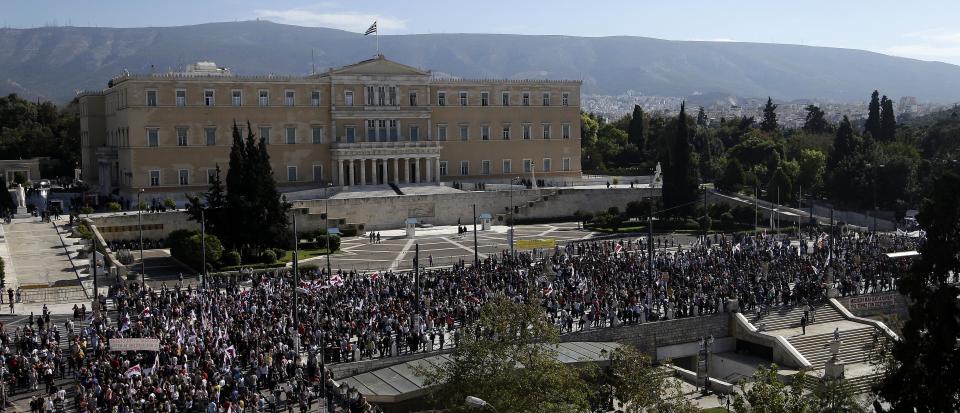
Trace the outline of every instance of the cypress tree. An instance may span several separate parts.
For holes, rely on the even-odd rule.
[[[847,116],[844,116],[837,129],[833,145],[830,153],[828,157],[827,169],[832,170],[844,159],[850,156],[856,149],[857,143],[853,134],[852,126]]]
[[[706,127],[707,125],[707,117],[705,114],[704,108],[701,105],[698,110],[697,119],[697,125],[701,127]]]
[[[876,89],[872,94],[868,109],[868,117],[864,127],[865,132],[869,132],[875,138],[880,136],[881,123],[880,122],[880,108],[879,93]]]
[[[642,109],[639,105],[635,105],[629,125],[628,130],[629,142],[634,144],[638,149],[643,150],[646,148],[644,125],[644,114]]]
[[[879,136],[875,136],[879,141],[890,142],[895,140],[896,124],[895,114],[894,112],[892,100],[887,98],[886,96],[883,96],[881,102],[880,128],[881,130]]]
[[[778,106],[772,103],[772,99],[768,96],[768,100],[763,110],[763,119],[760,125],[761,130],[765,132],[772,132],[776,131],[778,126],[777,121],[777,116],[775,112]]]
[[[664,178],[663,189],[663,201],[666,208],[678,207],[671,214],[679,216],[691,216],[694,208],[691,202],[697,198],[697,179],[695,175],[696,171],[691,166],[691,151],[689,139],[689,131],[685,109],[685,103],[682,103],[680,113],[676,121],[677,125],[676,133],[669,147],[669,161]]]

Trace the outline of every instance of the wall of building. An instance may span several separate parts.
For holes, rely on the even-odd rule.
[[[604,329],[586,331],[568,334],[561,337],[561,341],[614,341],[634,346],[638,350],[655,356],[657,348],[697,342],[702,338],[712,336],[720,338],[729,336],[729,314],[725,313],[710,316],[686,318],[633,325]]]

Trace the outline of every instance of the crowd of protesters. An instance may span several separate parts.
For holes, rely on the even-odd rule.
[[[46,310],[37,323],[0,332],[2,374],[9,393],[44,389],[32,404],[43,413],[69,402],[80,412],[171,412],[310,411],[322,403],[331,411],[367,412],[376,410],[355,390],[337,387],[330,364],[456,347],[464,334],[482,334],[471,326],[485,303],[499,295],[518,302],[539,299],[548,318],[563,332],[718,313],[728,299],[737,299],[744,310],[753,311],[773,306],[818,303],[834,287],[842,296],[892,290],[897,276],[905,271],[906,262],[886,259],[881,254],[916,247],[903,237],[821,237],[801,241],[799,246],[775,236],[715,236],[684,247],[660,240],[650,245],[641,240],[586,241],[547,251],[495,254],[476,264],[413,272],[312,272],[303,274],[297,286],[288,270],[212,279],[206,288],[117,284],[109,290],[115,306],[110,312],[77,310],[73,321],[51,326]],[[159,338],[159,351],[110,351],[109,340],[120,338]],[[65,400],[66,389],[55,386],[55,378],[73,378],[72,401]]]

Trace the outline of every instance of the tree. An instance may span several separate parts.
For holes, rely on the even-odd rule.
[[[875,138],[881,136],[881,128],[880,109],[879,92],[876,90],[872,93],[870,102],[868,106],[868,117],[864,126],[864,131],[871,134]]]
[[[0,213],[6,214],[16,209],[16,205],[8,189],[8,186],[5,177],[0,177]]]
[[[610,381],[617,399],[626,406],[626,413],[640,413],[649,411],[678,413],[685,412],[694,413],[700,411],[693,404],[685,399],[678,382],[669,378],[651,364],[650,357],[626,346],[615,349],[610,357]]]
[[[734,395],[734,412],[739,413],[802,413],[813,412],[811,399],[803,394],[804,383],[807,379],[804,372],[797,373],[789,389],[778,377],[778,369],[776,365],[765,366],[761,365],[752,377],[752,386],[746,386],[746,380],[740,383],[741,392]]]
[[[743,186],[745,179],[745,173],[741,164],[736,158],[731,157],[727,160],[723,176],[719,183],[722,190],[734,192],[738,192]]]
[[[691,152],[689,138],[689,129],[687,123],[688,119],[685,112],[685,104],[682,102],[680,113],[677,118],[675,134],[670,144],[664,170],[664,181],[662,189],[662,196],[665,209],[673,209],[670,214],[678,216],[690,216],[694,208],[693,203],[698,195],[698,186],[696,172],[691,166]]]
[[[476,324],[467,326],[462,330],[470,333],[464,334],[454,352],[450,354],[447,362],[415,369],[416,373],[424,377],[424,382],[430,389],[430,397],[437,404],[460,412],[466,395],[476,396],[492,404],[500,412],[584,411],[588,410],[591,390],[575,369],[557,361],[557,348],[551,345],[558,342],[558,330],[546,318],[538,299],[523,304],[499,297],[483,306]]]
[[[763,119],[760,125],[760,129],[765,132],[772,132],[776,131],[778,127],[777,120],[776,110],[778,106],[772,103],[772,99],[768,96],[768,100],[763,110]]]
[[[881,102],[880,126],[879,135],[873,135],[878,141],[885,142],[891,142],[895,140],[896,128],[896,120],[892,100],[883,95]]]
[[[855,154],[861,145],[860,139],[854,136],[852,126],[847,116],[844,116],[838,126],[835,136],[833,147],[827,159],[827,170],[833,170],[841,160],[846,159]]]
[[[813,411],[826,412],[866,413],[865,409],[858,403],[855,395],[846,380],[841,379],[839,380],[823,380],[814,390],[813,394],[814,398]]]
[[[773,202],[778,202],[782,204],[787,203],[793,199],[792,192],[791,178],[787,175],[782,167],[778,167],[773,174],[766,188],[767,200]]]
[[[810,104],[805,107],[806,115],[804,124],[802,129],[810,133],[824,133],[829,132],[830,126],[825,118],[825,114],[821,108],[815,105]]]
[[[799,166],[798,181],[802,188],[808,193],[814,193],[822,187],[826,163],[826,157],[821,151],[810,149],[803,149],[799,159]]]
[[[955,379],[960,366],[960,320],[957,316],[957,298],[960,294],[960,287],[950,281],[951,274],[960,273],[960,212],[960,176],[951,170],[935,179],[931,190],[923,201],[917,219],[920,225],[926,232],[926,240],[919,248],[920,255],[913,263],[911,270],[899,280],[898,290],[909,298],[909,317],[903,326],[901,339],[894,343],[886,373],[878,386],[879,394],[891,404],[893,412],[937,412],[960,411],[960,382]]]
[[[697,122],[698,127],[706,127],[707,125],[707,117],[705,113],[704,109],[701,105],[698,110],[696,123]]]
[[[639,105],[635,105],[633,111],[628,130],[629,142],[633,144],[638,148],[642,149],[646,147],[646,141],[644,127],[644,113],[642,109]]]

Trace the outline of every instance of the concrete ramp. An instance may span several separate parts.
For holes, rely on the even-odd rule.
[[[5,283],[7,288],[21,287],[25,290],[39,288],[80,286],[80,282],[61,237],[67,235],[58,233],[58,229],[52,223],[32,219],[28,220],[15,220],[10,224],[2,224],[3,240],[0,253],[6,263],[6,276]]]

